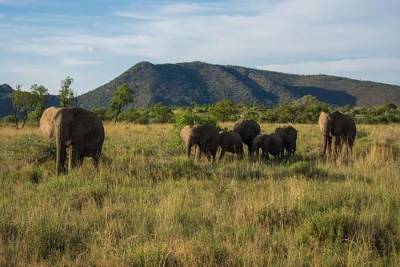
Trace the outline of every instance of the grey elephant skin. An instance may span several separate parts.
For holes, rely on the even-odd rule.
[[[287,126],[279,127],[275,129],[275,134],[277,134],[281,137],[283,142],[283,146],[287,153],[287,154],[292,156],[295,154],[297,146],[297,130],[293,127],[289,125]]]
[[[332,139],[333,141],[334,151],[334,155],[336,156],[344,143],[346,150],[351,152],[355,141],[356,135],[356,125],[353,119],[349,116],[341,113],[341,112],[336,111],[332,113],[321,112],[319,118],[319,126],[321,131],[323,135],[323,154],[325,155],[327,149],[329,154],[331,153]]]
[[[253,141],[253,153],[254,151],[256,155],[258,158],[259,150],[260,148],[262,151],[262,158],[268,160],[269,158],[269,154],[270,154],[276,158],[280,158],[283,157],[284,151],[283,142],[281,137],[277,134],[273,133],[268,135],[264,134],[256,136]]]
[[[236,132],[232,131],[222,131],[219,138],[220,140],[221,153],[219,159],[220,161],[224,156],[226,152],[228,152],[233,153],[237,155],[239,159],[243,159],[243,144],[241,136]]]
[[[211,156],[214,163],[219,144],[219,133],[217,127],[212,124],[205,124],[193,128],[189,140],[187,148],[187,154],[190,158],[191,148],[192,146],[197,145],[197,149],[196,158],[198,161],[200,158],[202,153],[205,154],[209,161],[211,160]]]
[[[241,136],[243,143],[247,145],[249,158],[251,158],[253,153],[253,141],[256,136],[260,134],[261,129],[259,124],[254,120],[250,119],[243,119],[236,122],[233,129],[236,132]]]
[[[55,138],[56,142],[57,155],[56,162],[56,170],[57,174],[65,171],[65,165],[67,150],[69,159],[68,166],[69,171],[73,167],[81,165],[84,157],[92,157],[95,165],[97,167],[101,154],[105,135],[103,125],[100,119],[92,112],[79,108],[61,108],[49,107],[43,114],[40,121],[40,128],[43,135],[49,138]]]

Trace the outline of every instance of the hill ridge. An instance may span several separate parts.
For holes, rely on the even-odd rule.
[[[364,106],[391,103],[400,104],[400,86],[374,82],[357,80],[345,77],[322,74],[309,75],[293,74],[245,67],[233,65],[225,65],[211,64],[199,61],[175,63],[154,64],[147,61],[143,61],[134,65],[112,80],[95,89],[84,94],[79,97],[79,103],[85,108],[106,107],[118,85],[126,83],[135,93],[134,107],[143,107],[155,104],[159,102],[171,105],[189,105],[193,102],[201,104],[210,104],[227,98],[235,103],[253,103],[265,105],[272,105],[291,101],[308,94],[312,95],[325,102],[336,105],[355,105]]]

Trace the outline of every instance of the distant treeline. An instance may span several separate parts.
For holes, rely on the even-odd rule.
[[[136,123],[140,124],[161,123],[194,124],[210,121],[220,122],[235,121],[240,118],[252,118],[261,122],[290,123],[315,123],[321,111],[331,111],[338,110],[351,116],[359,123],[371,124],[382,123],[400,123],[400,108],[393,104],[388,104],[379,106],[363,107],[352,107],[348,106],[336,107],[320,101],[312,96],[305,96],[297,100],[289,103],[273,106],[267,106],[235,104],[228,100],[226,100],[210,105],[194,105],[187,107],[182,107],[166,106],[161,104],[157,104],[151,107],[138,109],[128,108],[119,113],[117,119],[112,109],[100,108],[92,109],[103,121],[112,120]],[[34,123],[38,118],[33,113],[28,116],[28,123]],[[8,116],[2,119],[5,122],[14,122],[13,116]]]

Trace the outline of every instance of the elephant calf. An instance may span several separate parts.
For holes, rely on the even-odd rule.
[[[211,160],[211,156],[214,163],[219,144],[219,134],[218,130],[216,126],[212,124],[205,124],[193,128],[190,136],[188,140],[187,153],[188,157],[190,157],[191,149],[192,145],[197,145],[196,159],[199,160],[202,153],[206,155],[209,161]]]
[[[276,128],[275,133],[276,134],[280,136],[282,140],[284,149],[285,149],[288,155],[294,155],[296,150],[297,136],[297,131],[294,127],[290,126],[282,126],[284,127],[280,127]]]
[[[100,119],[92,112],[79,108],[60,108],[50,107],[44,111],[40,121],[40,128],[43,135],[49,138],[56,138],[57,157],[56,162],[56,170],[57,174],[65,171],[65,162],[67,155],[66,151],[68,147],[68,156],[69,160],[68,165],[68,170],[77,165],[81,165],[84,157],[92,157],[95,165],[97,167],[102,150],[102,146],[104,141],[104,128]]]
[[[253,147],[257,157],[258,157],[260,147],[262,151],[262,158],[266,159],[267,161],[269,158],[269,154],[270,154],[276,158],[280,158],[283,156],[284,152],[283,142],[281,137],[277,134],[273,133],[274,134],[267,135],[265,134],[256,136],[253,141]]]
[[[219,159],[220,160],[222,159],[226,151],[227,152],[237,154],[239,159],[243,159],[243,144],[241,136],[236,132],[232,131],[222,131],[224,132],[220,132],[220,142],[219,144],[221,148],[221,153]]]

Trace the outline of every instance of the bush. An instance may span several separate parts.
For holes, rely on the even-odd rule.
[[[111,120],[112,118],[112,116],[109,111],[105,108],[95,108],[91,110],[93,111],[91,112],[93,112],[103,121],[107,120]]]
[[[50,159],[55,159],[56,151],[55,142],[50,141],[33,134],[29,135],[23,136],[17,138],[15,142],[8,145],[7,151],[10,153],[11,157],[17,160],[24,160],[30,163],[41,163],[46,161]]]
[[[154,123],[165,123],[174,122],[175,118],[171,108],[163,105],[161,104],[157,104],[151,108],[150,115],[150,121]]]
[[[207,115],[201,116],[198,114],[193,113],[190,109],[189,111],[181,113],[176,115],[176,125],[180,127],[187,125],[193,126],[198,125],[209,123],[216,125],[217,123],[216,119],[214,117],[208,116]]]
[[[8,115],[4,117],[3,117],[2,121],[5,123],[15,123],[15,119],[13,115]]]

